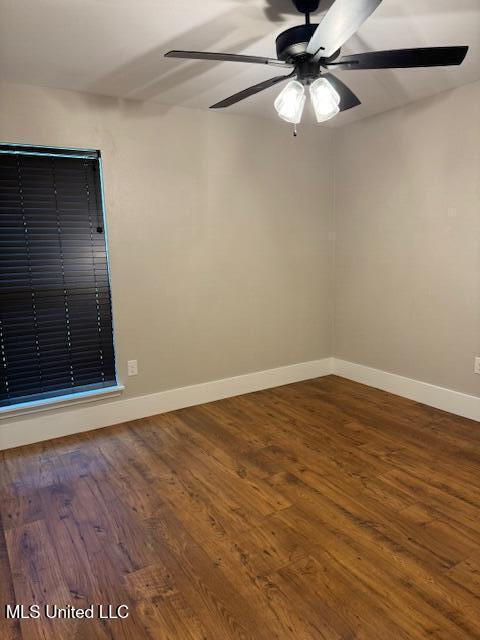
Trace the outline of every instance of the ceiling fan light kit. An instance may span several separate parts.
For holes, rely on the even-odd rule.
[[[428,67],[461,65],[468,51],[468,46],[429,47],[369,52],[340,57],[342,47],[380,5],[383,0],[335,0],[319,24],[311,24],[309,15],[319,8],[320,0],[292,0],[297,10],[305,15],[305,23],[285,30],[276,39],[277,58],[270,58],[238,54],[173,50],[166,53],[166,57],[251,63],[282,67],[291,72],[287,74],[273,77],[237,93],[211,106],[216,109],[228,107],[279,83],[289,80],[286,86],[276,98],[274,106],[280,118],[295,125],[301,121],[307,97],[305,89],[307,87],[318,123],[329,120],[339,113],[360,105],[360,99],[339,79],[328,70],[356,70]]]
[[[299,124],[301,121],[307,97],[304,84],[296,80],[291,80],[281,92],[274,102],[274,106],[280,118],[292,124]],[[320,77],[313,81],[308,87],[311,100],[317,121],[319,123],[327,121],[339,113],[340,96],[327,79]]]

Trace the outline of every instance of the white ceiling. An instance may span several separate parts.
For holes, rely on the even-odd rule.
[[[126,98],[139,99],[206,109],[211,104],[255,83],[279,73],[279,69],[255,65],[164,59],[163,54],[172,48],[220,51],[275,56],[275,37],[283,30],[303,20],[288,0],[0,0],[0,80],[76,90]],[[363,105],[335,118],[332,123],[338,125],[410,102],[480,78],[480,0],[384,0],[380,7],[343,49],[343,54],[394,48],[445,45],[471,45],[462,67],[411,70],[345,71],[337,73],[359,96]],[[280,88],[275,87],[230,108],[230,112],[274,117],[272,103]],[[328,7],[332,0],[322,0],[321,7]],[[318,11],[315,22],[322,17]]]

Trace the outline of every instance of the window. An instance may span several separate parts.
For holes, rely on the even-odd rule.
[[[0,407],[114,386],[116,382],[108,262],[103,217],[100,152],[92,152],[0,145]]]

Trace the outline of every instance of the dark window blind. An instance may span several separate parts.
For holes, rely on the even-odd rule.
[[[4,406],[109,386],[116,384],[108,262],[104,230],[99,159],[95,152],[80,157],[70,150],[53,154],[51,150],[19,149],[3,146],[0,151],[0,406]]]

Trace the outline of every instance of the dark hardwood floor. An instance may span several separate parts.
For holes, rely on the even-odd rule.
[[[305,640],[463,640],[480,637],[480,424],[330,375],[320,379],[238,397],[93,432],[0,453],[1,524],[0,529],[0,598],[3,603],[44,603],[85,607],[93,603],[128,604],[131,612],[127,620],[25,620],[13,623],[0,616],[1,640],[183,640],[274,639]]]

